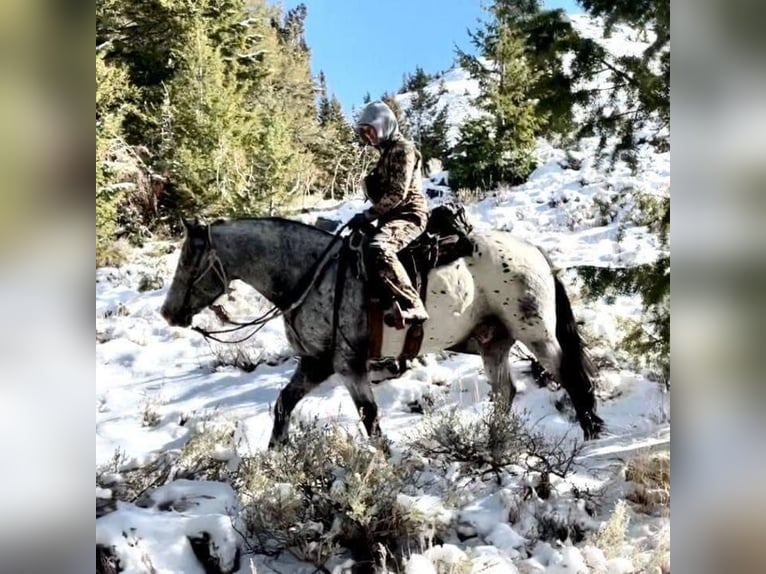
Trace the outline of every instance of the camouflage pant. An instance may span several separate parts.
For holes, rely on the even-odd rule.
[[[419,295],[412,285],[406,271],[396,255],[425,231],[426,221],[419,225],[407,220],[394,220],[383,224],[370,243],[370,248],[378,275],[384,285],[403,308],[411,308],[419,301]]]

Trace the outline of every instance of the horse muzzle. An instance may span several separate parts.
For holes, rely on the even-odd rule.
[[[162,316],[170,326],[179,327],[187,327],[191,325],[192,317],[190,313],[186,313],[174,312],[164,306],[159,310]]]

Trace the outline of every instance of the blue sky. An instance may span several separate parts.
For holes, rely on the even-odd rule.
[[[401,84],[403,73],[412,73],[418,64],[427,72],[432,73],[447,69],[453,64],[456,44],[462,49],[471,50],[467,29],[475,29],[479,19],[484,16],[480,0],[302,0],[307,7],[306,38],[312,57],[312,70],[315,75],[322,69],[326,76],[329,90],[337,95],[346,113],[350,113],[352,105],[361,105],[364,94],[369,91],[374,100],[387,90],[396,91]],[[560,7],[570,12],[581,12],[574,0],[548,0],[543,3],[548,7]],[[301,0],[283,0],[282,5],[287,9],[298,5]]]

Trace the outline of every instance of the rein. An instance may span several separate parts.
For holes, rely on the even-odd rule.
[[[217,342],[235,344],[243,342],[249,339],[262,329],[269,321],[292,312],[301,306],[313,288],[317,280],[331,259],[331,250],[342,236],[349,224],[345,223],[336,233],[315,264],[298,282],[298,286],[302,285],[310,275],[310,279],[306,287],[294,301],[284,310],[275,305],[261,315],[247,322],[226,321],[235,326],[230,328],[210,331],[198,326],[192,326],[191,328],[206,338]],[[210,249],[209,264],[192,283],[192,287],[204,277],[212,268],[216,273],[228,292],[228,281],[224,266],[212,244],[212,231],[208,224],[208,234]],[[216,336],[218,335],[236,332],[249,327],[257,327],[251,332],[238,340],[225,340]]]

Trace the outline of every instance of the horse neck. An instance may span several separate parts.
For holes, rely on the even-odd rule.
[[[222,261],[230,279],[239,279],[249,284],[262,295],[280,308],[288,307],[298,295],[297,290],[301,281],[333,237],[318,229],[293,221],[278,219],[250,219],[228,221],[211,227],[212,243]]]

